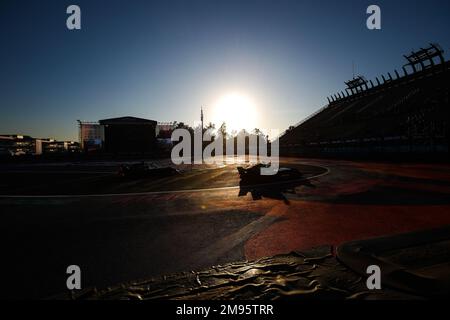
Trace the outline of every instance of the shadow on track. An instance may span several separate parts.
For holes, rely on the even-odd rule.
[[[275,184],[266,184],[252,185],[247,182],[241,180],[238,187],[240,187],[238,197],[246,196],[250,192],[253,200],[261,200],[263,197],[278,200],[282,200],[285,204],[289,205],[290,203],[288,199],[286,198],[285,193],[296,194],[296,188],[300,186],[306,186],[311,188],[315,188],[315,185],[312,184],[310,180],[305,179],[301,180],[289,182],[282,182]]]

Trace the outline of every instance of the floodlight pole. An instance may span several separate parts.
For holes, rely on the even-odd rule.
[[[201,106],[201,134],[202,140],[201,138],[202,144],[202,164],[203,162],[203,135],[203,131],[204,125],[203,121],[204,119],[203,110],[203,106]]]
[[[203,113],[203,107],[201,107],[201,125],[202,135],[203,133],[203,127],[204,129],[203,120],[204,120]]]

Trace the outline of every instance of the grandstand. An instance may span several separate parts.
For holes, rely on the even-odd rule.
[[[363,76],[358,76],[346,82],[347,88],[343,91],[328,98],[328,104],[301,122],[285,131],[280,137],[280,155],[315,156],[340,155],[405,154],[424,154],[449,155],[449,112],[450,62],[444,60],[443,51],[437,44],[431,45],[405,56],[407,62],[402,68],[401,76],[397,70],[385,76],[368,81]]]

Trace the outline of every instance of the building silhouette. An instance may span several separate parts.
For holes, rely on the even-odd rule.
[[[127,116],[118,118],[104,119],[99,121],[99,124],[104,127],[104,150],[106,153],[119,154],[146,154],[154,152],[156,148],[156,131],[157,121],[133,117]]]

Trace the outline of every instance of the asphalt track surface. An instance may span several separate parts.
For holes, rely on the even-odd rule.
[[[1,298],[43,298],[66,291],[66,267],[74,263],[82,268],[82,287],[96,286],[101,288],[123,282],[169,273],[200,269],[237,260],[252,259],[328,244],[336,246],[346,241],[424,229],[450,224],[450,166],[445,164],[396,164],[304,159],[282,159],[282,165],[296,167],[306,174],[304,179],[288,183],[246,187],[239,186],[239,178],[234,165],[193,169],[185,166],[181,176],[153,181],[120,181],[114,172],[115,164],[88,166],[81,164],[37,166],[2,166],[0,172],[0,203],[2,218],[0,229],[2,286]]]

